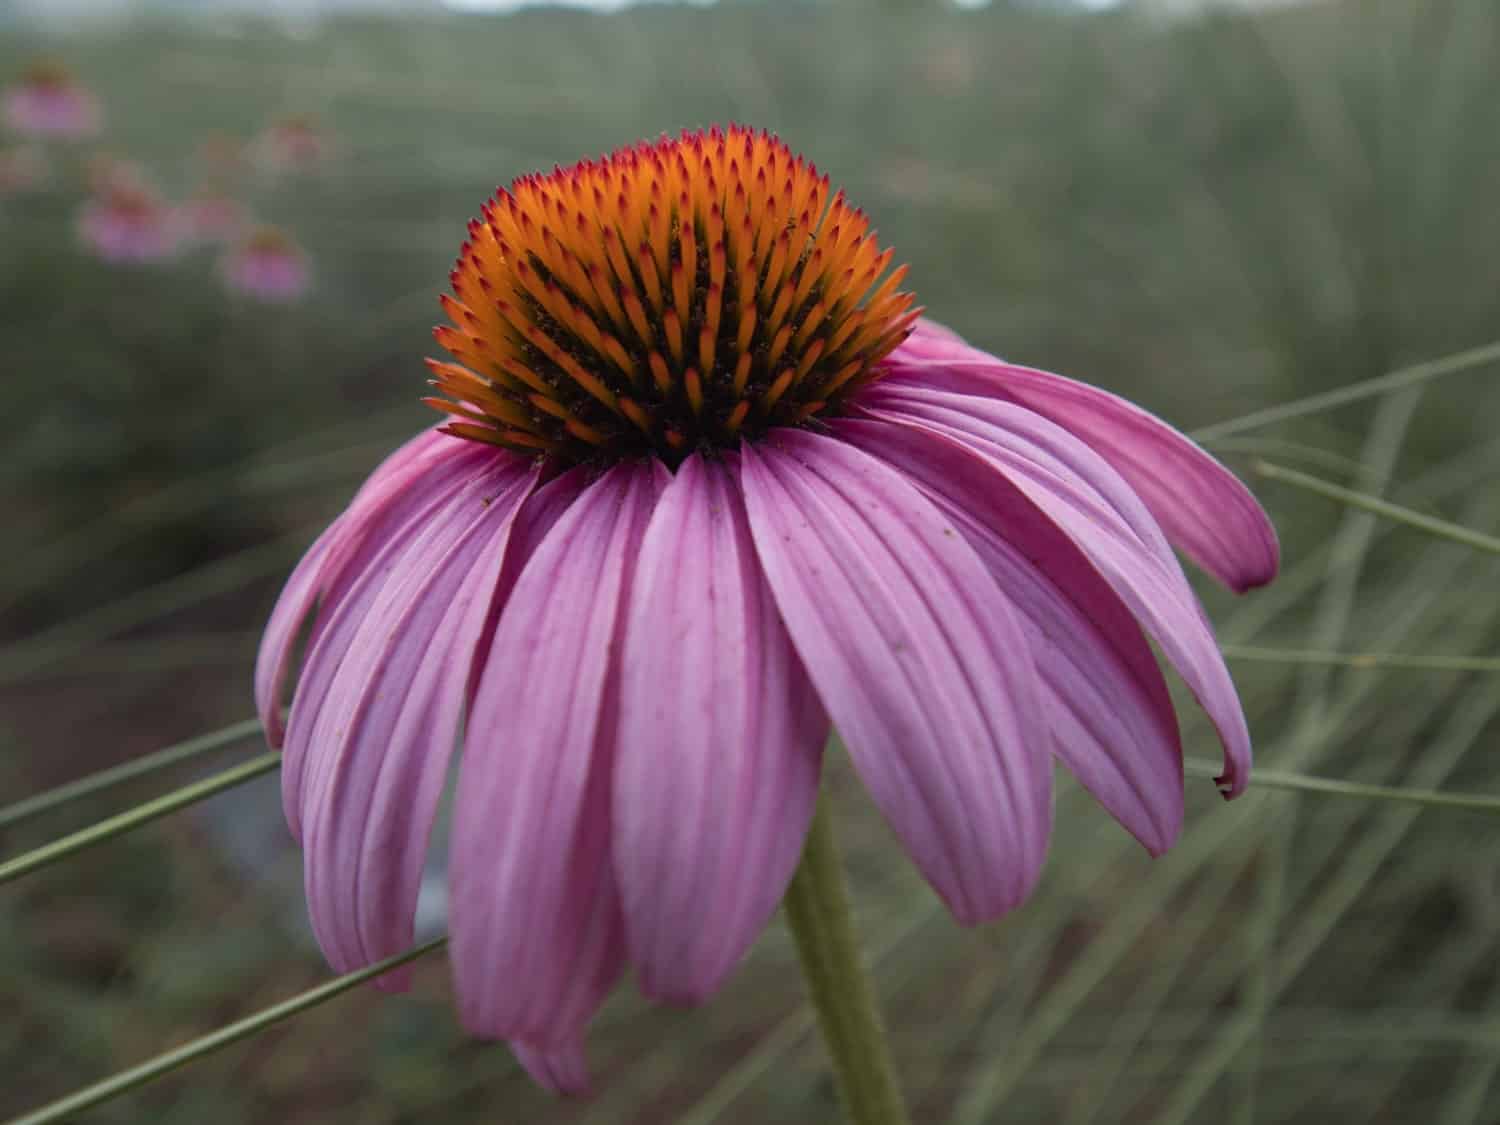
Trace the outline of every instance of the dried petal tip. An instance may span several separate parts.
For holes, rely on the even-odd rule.
[[[453,329],[439,329],[438,340],[462,365],[434,364],[435,384],[445,397],[429,403],[457,417],[448,432],[528,453],[546,452],[565,462],[607,462],[650,453],[675,466],[694,450],[727,447],[777,426],[797,426],[836,409],[910,332],[917,315],[910,295],[898,290],[906,269],[891,270],[891,251],[881,251],[867,220],[808,163],[771,135],[733,126],[642,144],[544,175],[524,175],[482,208],[452,276],[456,300],[444,300]]]

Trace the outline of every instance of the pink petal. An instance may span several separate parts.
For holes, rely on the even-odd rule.
[[[970,924],[998,916],[1024,899],[1040,874],[1052,817],[1049,737],[1028,641],[978,555],[937,508],[896,470],[840,441],[803,431],[775,431],[767,441],[742,452],[741,480],[757,553],[798,652],[871,794],[918,865],[960,921]]]
[[[284,811],[293,835],[301,840],[304,773],[311,757],[327,761],[329,743],[315,739],[313,733],[341,665],[350,650],[360,626],[409,547],[427,530],[430,520],[450,503],[455,492],[498,466],[513,466],[527,462],[498,450],[491,451],[470,443],[475,450],[458,449],[425,465],[411,465],[388,492],[352,506],[339,520],[339,538],[329,544],[320,578],[324,594],[290,712],[281,776]],[[290,656],[283,650],[276,675],[283,675]]]
[[[361,575],[359,563],[378,539],[428,503],[427,486],[438,477],[474,475],[501,461],[524,468],[529,460],[498,449],[471,448],[475,443],[461,441],[432,428],[409,440],[384,460],[364,482],[338,521],[346,530],[330,554],[323,574],[323,604],[319,606],[318,622],[326,620],[335,605]]]
[[[254,676],[254,690],[256,709],[270,746],[281,747],[285,733],[282,717],[282,700],[297,636],[322,591],[324,565],[330,546],[345,533],[336,520],[311,546],[294,569],[278,598],[260,642]]]
[[[451,857],[453,964],[462,1022],[476,1034],[520,1040],[549,1050],[575,1041],[617,976],[625,956],[620,911],[610,858],[614,718],[618,704],[616,647],[625,594],[665,469],[626,462],[593,482],[548,531],[521,573],[494,635],[490,657],[474,698],[458,785]]]
[[[927,491],[973,545],[1018,613],[1036,659],[1057,756],[1153,855],[1163,853],[1179,835],[1183,816],[1182,755],[1175,714],[1159,667],[1133,616],[1067,535],[1002,474],[961,444],[932,430],[875,420],[843,419],[832,423],[836,435],[892,464]]]
[[[343,973],[408,948],[429,837],[457,734],[476,645],[493,603],[504,597],[496,587],[515,515],[535,484],[537,468],[508,458],[456,491],[399,559],[357,629],[331,684],[310,736],[320,749],[303,785],[303,816],[307,897],[315,933],[331,964]],[[404,987],[409,969],[381,979],[385,987]]]
[[[619,732],[614,785],[614,856],[631,956],[645,993],[659,999],[696,1002],[714,991],[743,956],[776,908],[797,864],[816,798],[820,761],[829,726],[779,615],[760,569],[737,483],[724,463],[694,456],[682,464],[659,502],[641,546],[622,647]]]
[[[575,1040],[563,1046],[550,1049],[538,1049],[516,1041],[511,1041],[510,1046],[517,1059],[536,1082],[554,1093],[562,1095],[583,1095],[588,1093],[590,1086],[586,1055],[581,1041]]]
[[[1161,527],[1141,499],[1105,458],[1057,424],[1040,415],[1003,400],[983,399],[928,386],[899,377],[884,380],[860,400],[874,409],[889,408],[898,413],[914,413],[960,428],[976,417],[994,429],[998,456],[1004,458],[1010,471],[1047,490],[1059,478],[1071,483],[1091,508],[1099,510],[1104,518],[1122,522],[1143,548],[1155,556],[1166,570],[1181,574],[1181,566]]]
[[[977,452],[1002,473],[1073,540],[1161,648],[1215,724],[1225,749],[1225,768],[1218,782],[1228,797],[1238,796],[1248,779],[1252,753],[1243,711],[1209,623],[1179,567],[1139,537],[1133,524],[1102,496],[1115,493],[1122,484],[1105,461],[1065,430],[1014,404],[932,391],[882,399],[877,416],[943,433]],[[1039,461],[1032,438],[1046,430],[1047,461]]]
[[[384,523],[423,466],[439,451],[458,452],[453,438],[431,429],[405,443],[372,473],[346,510],[325,531],[302,558],[277,600],[259,648],[254,680],[256,705],[270,745],[278,748],[284,739],[281,706],[297,638],[313,607],[322,601],[317,618],[326,620],[337,598],[329,596],[345,574],[360,542]]]
[[[593,474],[593,469],[579,467],[563,473],[532,491],[517,515],[506,554],[505,564],[497,586],[502,595],[494,599],[476,648],[476,657],[472,663],[466,698],[471,704],[492,649],[494,635],[502,609],[522,570],[553,525],[585,489]]]
[[[968,346],[949,341],[946,348],[928,335],[907,358],[899,348],[890,359],[892,372],[933,387],[1013,401],[1061,425],[1103,455],[1140,496],[1173,543],[1210,574],[1238,593],[1271,581],[1279,569],[1279,543],[1268,517],[1249,490],[1225,467],[1185,435],[1125,399],[1095,387],[1040,370],[1006,364]]]

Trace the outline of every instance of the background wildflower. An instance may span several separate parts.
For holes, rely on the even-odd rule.
[[[333,152],[332,139],[320,121],[310,114],[291,114],[272,120],[252,142],[254,160],[266,171],[275,176],[307,174],[325,167]]]
[[[220,264],[222,276],[231,290],[266,302],[284,302],[297,300],[306,293],[311,282],[311,272],[305,252],[283,232],[273,227],[261,227],[244,238],[227,251]]]
[[[73,140],[94,136],[101,126],[102,116],[97,100],[62,64],[49,60],[34,62],[0,95],[6,127],[19,134],[39,138]]]
[[[85,247],[105,262],[140,265],[164,262],[175,257],[182,246],[182,227],[174,210],[153,191],[147,187],[122,185],[112,187],[85,203],[78,217],[78,234]]]

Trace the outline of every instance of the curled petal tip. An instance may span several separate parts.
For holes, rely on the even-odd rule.
[[[1215,782],[1220,794],[1226,801],[1233,800],[1242,795],[1247,787],[1249,779],[1248,774],[1237,769],[1227,769],[1215,778]]]
[[[1235,594],[1244,594],[1269,584],[1278,576],[1281,562],[1279,539],[1273,527],[1262,510],[1263,526],[1259,529],[1262,540],[1262,551],[1258,559],[1236,572],[1225,572],[1225,582]]]

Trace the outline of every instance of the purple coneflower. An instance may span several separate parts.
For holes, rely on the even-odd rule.
[[[145,185],[120,182],[88,201],[81,211],[78,222],[79,237],[86,247],[102,260],[113,263],[139,265],[159,263],[176,257],[181,248],[183,231],[176,211]]]
[[[384,462],[296,568],[271,617],[257,664],[256,700],[273,744],[283,744],[286,816],[303,846],[312,925],[330,962],[346,971],[407,948],[429,834],[460,730],[464,731],[450,857],[452,960],[462,1020],[475,1033],[510,1040],[538,1080],[565,1091],[584,1084],[583,1029],[627,964],[650,997],[692,1003],[716,990],[749,947],[785,892],[810,822],[830,719],[877,804],[928,881],[963,924],[994,919],[1023,901],[1037,881],[1050,835],[1054,754],[1153,855],[1172,844],[1183,820],[1183,772],[1176,717],[1149,641],[1154,639],[1212,718],[1225,748],[1222,791],[1239,794],[1251,764],[1245,718],[1212,633],[1169,542],[1236,591],[1269,581],[1279,565],[1275,533],[1250,493],[1214,459],[1153,415],[1090,385],[999,361],[919,318],[862,214],[774,137],[733,127],[640,146],[512,184],[470,225],[437,339],[457,363],[431,362],[447,425],[418,436]],[[310,640],[285,731],[277,715],[300,628],[311,617]]]
[[[48,60],[34,63],[25,70],[17,82],[5,90],[3,97],[3,115],[7,127],[20,134],[40,138],[73,139],[91,136],[99,130],[101,115],[97,100],[61,64]]]
[[[265,302],[282,303],[295,301],[306,293],[311,281],[311,271],[305,254],[288,236],[276,228],[263,226],[226,252],[221,264],[221,271],[226,284],[234,291]]]

